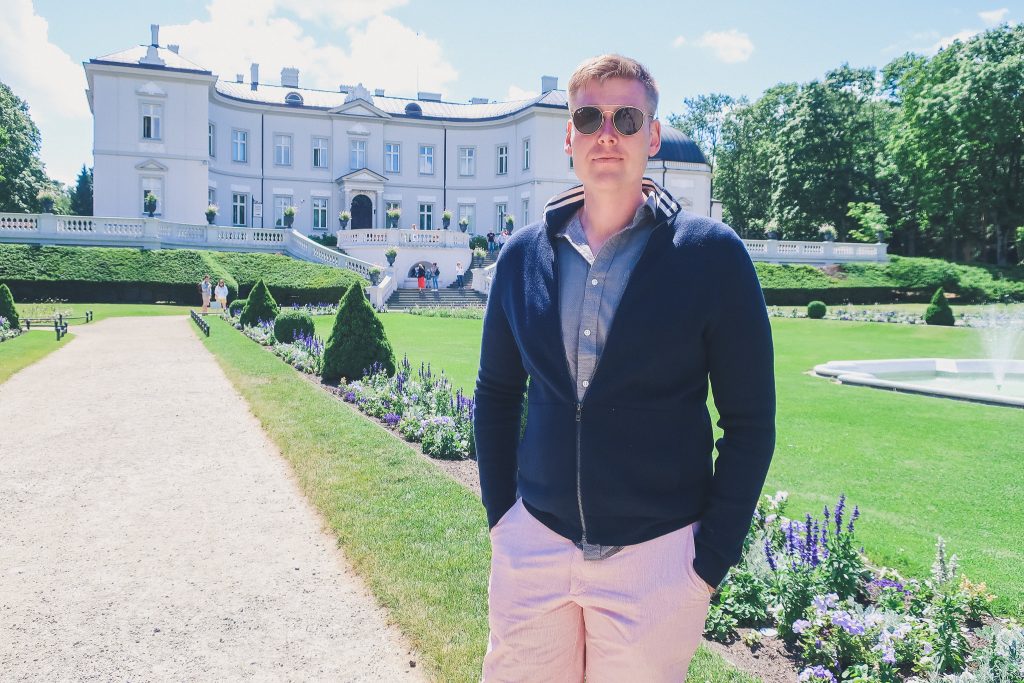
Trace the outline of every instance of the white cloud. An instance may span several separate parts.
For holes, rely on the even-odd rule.
[[[727,31],[715,32],[709,31],[704,33],[698,41],[697,45],[711,50],[716,58],[727,63],[735,63],[747,61],[754,50],[754,45],[748,35],[735,29],[731,29]]]
[[[295,13],[298,18],[309,21],[316,21],[325,20],[335,28],[351,25],[386,13],[393,8],[406,5],[409,0],[345,0],[341,2],[334,0],[303,0],[303,2],[282,6],[286,9]]]
[[[392,17],[377,11],[401,4],[405,0],[386,0],[372,5],[368,0],[352,3],[339,3],[337,8],[325,2],[306,3],[300,10],[294,10],[284,0],[211,0],[208,18],[183,24],[161,27],[161,44],[178,43],[183,56],[228,79],[236,73],[247,73],[250,62],[259,62],[261,82],[278,83],[282,67],[294,67],[300,70],[300,86],[333,90],[340,84],[362,83],[368,88],[385,88],[392,94],[413,95],[417,90],[442,91],[459,76],[453,66],[445,60],[440,43],[411,29]],[[348,47],[318,42],[306,32],[303,23],[286,15],[293,11],[307,21],[324,20],[337,26],[344,24]]]
[[[978,29],[964,29],[954,34],[943,37],[931,46],[930,51],[936,52],[947,47],[957,40],[965,42],[982,31]]]
[[[1001,23],[1009,12],[1008,8],[1001,8],[999,9],[979,12],[978,15],[988,26],[995,26]]]
[[[506,101],[522,100],[537,97],[540,93],[536,91],[533,91],[521,88],[515,85],[510,85],[506,95]]]
[[[18,96],[29,104],[31,117],[40,130],[43,144],[42,156],[50,175],[68,183],[73,181],[83,162],[91,164],[91,118],[85,94],[86,81],[82,67],[65,52],[49,40],[47,20],[35,13],[32,0],[5,0],[4,5],[4,20],[0,24],[0,72],[2,79]]]
[[[684,45],[686,42],[685,36],[679,35],[674,39],[672,44],[673,48],[678,48]]]

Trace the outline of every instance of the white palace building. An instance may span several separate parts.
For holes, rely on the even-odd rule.
[[[446,102],[439,93],[419,92],[415,99],[385,95],[383,91],[341,84],[335,92],[301,88],[298,69],[282,68],[279,85],[262,82],[257,64],[251,64],[249,79],[226,80],[180,55],[176,45],[159,46],[158,26],[152,26],[152,42],[85,62],[89,101],[94,117],[94,211],[102,216],[142,216],[145,194],[152,192],[159,198],[156,215],[170,221],[203,223],[207,204],[220,206],[217,226],[282,227],[285,207],[296,207],[294,228],[305,234],[337,230],[340,210],[351,212],[350,229],[382,229],[387,209],[401,209],[401,228],[440,229],[443,210],[452,211],[452,230],[464,216],[472,233],[485,233],[504,225],[504,215],[514,214],[516,227],[536,219],[548,198],[578,183],[562,144],[567,116],[567,98],[554,77],[543,77],[540,97],[503,103],[475,97],[467,103]],[[665,125],[661,152],[649,162],[648,175],[667,188],[686,209],[707,215],[711,212],[710,169],[698,147],[683,134]]]

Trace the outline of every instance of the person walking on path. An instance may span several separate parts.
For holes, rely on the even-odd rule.
[[[771,329],[757,276],[743,242],[726,224],[684,211],[666,190],[643,176],[649,158],[660,150],[657,86],[645,67],[618,54],[585,60],[568,81],[569,112],[564,147],[582,184],[550,199],[540,221],[515,231],[499,259],[484,318],[474,424],[480,481],[492,548],[488,601],[490,635],[483,666],[483,681],[683,681],[700,640],[711,596],[739,555],[775,448],[775,399]],[[724,435],[715,443],[706,402],[709,379]],[[528,379],[528,419],[521,437],[522,402]]]
[[[209,275],[205,275],[199,286],[200,288],[202,299],[202,306],[201,315],[207,315],[210,303],[212,291],[212,287]]]
[[[415,269],[415,274],[417,281],[417,287],[421,296],[425,290],[425,284],[426,272],[422,264],[418,264]]]
[[[502,230],[498,235],[496,240],[497,242],[497,250],[499,254],[502,248],[506,243],[509,235],[507,230]]]
[[[457,285],[459,289],[464,289],[464,268],[461,262],[457,261],[455,267]]]
[[[219,279],[218,283],[214,291],[215,299],[221,308],[222,313],[227,312],[227,305],[228,289],[225,283],[224,279]]]
[[[494,253],[496,245],[495,240],[495,234],[492,230],[486,234],[487,240],[488,253]]]
[[[438,283],[438,279],[440,274],[439,268],[436,262],[433,262],[430,269],[430,275],[432,290],[437,292],[439,287]]]

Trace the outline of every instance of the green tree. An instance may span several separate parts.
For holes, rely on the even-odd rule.
[[[954,315],[950,306],[945,296],[944,289],[941,287],[936,290],[926,311],[924,317],[925,322],[930,325],[954,326],[955,322]]]
[[[272,322],[276,317],[280,309],[262,278],[257,281],[249,295],[240,315],[240,323],[244,326],[254,326],[263,321]]]
[[[76,185],[70,194],[70,213],[82,216],[93,216],[93,168],[88,168],[83,164],[82,168],[77,178]]]
[[[887,217],[876,202],[850,202],[848,206],[847,215],[856,221],[859,227],[847,234],[849,238],[862,242],[875,242],[878,232],[885,236],[889,233]]]
[[[0,211],[11,212],[34,212],[38,210],[37,194],[48,183],[39,154],[41,143],[40,132],[30,117],[27,103],[19,98],[6,84],[0,82]]]
[[[11,292],[8,286],[4,283],[0,283],[0,317],[6,319],[12,329],[18,329],[20,326],[20,318]]]
[[[670,114],[668,118],[670,124],[684,133],[694,141],[701,150],[711,169],[712,175],[711,197],[715,198],[713,181],[719,145],[726,116],[738,102],[728,94],[712,93],[684,99],[684,109],[682,114]]]
[[[332,331],[325,345],[322,379],[327,382],[338,382],[341,378],[358,379],[376,363],[380,363],[389,375],[395,375],[394,353],[381,323],[368,302],[361,286],[357,284],[350,287],[340,300],[339,308]]]

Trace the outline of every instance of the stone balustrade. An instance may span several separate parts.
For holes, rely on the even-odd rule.
[[[888,262],[887,244],[883,243],[876,244],[797,241],[759,240],[744,239],[743,241],[752,260],[782,263],[819,265],[849,262]]]
[[[470,235],[459,231],[443,230],[381,229],[383,230],[337,230],[338,248],[368,246],[418,247],[437,248],[468,248]]]

